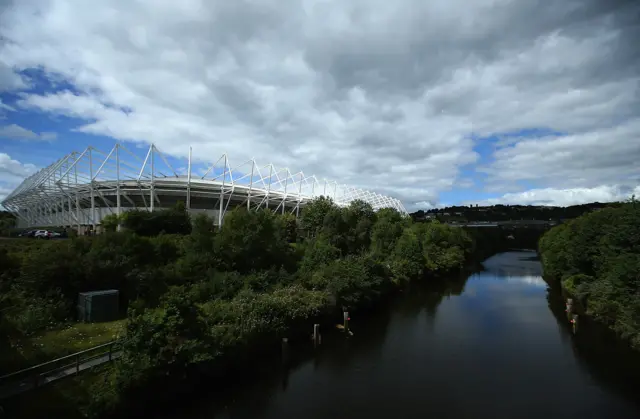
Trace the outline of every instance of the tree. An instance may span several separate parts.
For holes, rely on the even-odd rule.
[[[109,214],[102,218],[100,224],[104,231],[109,232],[113,232],[117,231],[118,226],[120,222],[120,217],[116,214]]]
[[[563,287],[575,297],[580,298],[587,308],[587,313],[606,324],[623,338],[628,340],[636,348],[640,348],[640,278],[637,274],[640,270],[640,208],[636,208],[632,201],[616,207],[609,207],[596,212],[590,212],[570,222],[553,228],[544,234],[539,244],[545,274],[549,279],[560,281]]]
[[[409,219],[404,219],[400,213],[394,209],[385,208],[378,211],[376,221],[371,230],[371,248],[374,253],[383,259],[388,258],[393,251],[398,240],[402,235],[403,231],[409,226]]]
[[[244,208],[237,208],[225,215],[225,222],[215,238],[216,253],[220,255],[220,263],[225,263],[228,270],[236,270],[243,273],[247,273],[252,271],[269,269],[273,267],[288,266],[293,262],[292,251],[276,216],[272,211],[268,210],[249,211]]]
[[[315,237],[322,229],[325,222],[325,218],[329,212],[337,208],[337,206],[330,197],[320,196],[305,204],[302,210],[302,213],[300,217],[300,224],[307,237]]]
[[[413,279],[418,278],[424,273],[424,262],[422,250],[415,228],[406,228],[395,245],[390,263],[390,267],[394,277],[395,282],[400,283],[407,282]]]
[[[158,211],[150,212],[138,209],[128,211],[121,215],[121,224],[128,230],[142,236],[153,236],[161,233],[174,234],[189,234],[191,231],[191,220],[183,202],[179,201],[174,207]]]
[[[329,242],[327,238],[323,236],[320,236],[306,242],[304,256],[300,264],[299,275],[303,278],[300,278],[304,281],[316,270],[336,260],[340,257],[340,250]]]
[[[283,231],[281,233],[282,235],[288,243],[295,243],[297,240],[298,225],[298,221],[295,215],[291,213],[286,213],[281,215],[277,219],[277,223],[279,224],[279,228]]]
[[[195,304],[186,290],[180,286],[169,291],[165,296],[160,310],[151,310],[145,309],[140,312],[132,309],[129,313],[127,328],[127,339],[123,349],[125,360],[129,359],[133,362],[140,362],[148,367],[162,366],[165,374],[183,377],[188,365],[203,360],[212,358],[213,354],[208,345],[206,327],[200,308]]]
[[[15,228],[17,221],[15,216],[11,213],[7,211],[0,211],[0,235],[6,236],[10,235],[11,230]]]
[[[314,290],[326,290],[335,300],[337,305],[349,308],[354,308],[372,302],[380,295],[382,279],[377,275],[370,275],[368,262],[364,257],[358,256],[350,256],[344,259],[339,259],[334,261],[315,273],[312,277],[310,284]]]

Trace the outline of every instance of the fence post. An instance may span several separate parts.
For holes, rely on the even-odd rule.
[[[109,350],[108,355],[109,355],[108,357],[109,361],[112,361],[112,349],[113,343],[112,341],[109,345]]]
[[[79,354],[76,354],[76,375],[80,374],[79,373],[80,359],[80,358]]]

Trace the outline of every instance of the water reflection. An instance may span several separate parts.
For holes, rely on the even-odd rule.
[[[534,259],[533,260],[532,252],[513,252],[506,254],[498,255],[488,259],[487,261],[483,262],[483,268],[492,274],[504,277],[515,276],[542,276],[542,268],[540,262]]]
[[[621,396],[640,407],[640,354],[631,350],[625,343],[620,341],[612,332],[602,325],[594,322],[585,317],[580,320],[581,324],[577,333],[573,334],[565,310],[565,301],[559,289],[549,287],[547,294],[548,306],[558,323],[560,333],[568,342],[576,359],[598,384],[606,386],[613,393]]]
[[[541,277],[541,267],[533,252],[510,252],[485,260],[483,271],[468,277],[426,281],[411,286],[372,313],[359,313],[352,317],[351,325],[355,335],[348,340],[341,334],[323,334],[323,344],[314,350],[311,344],[292,347],[290,362],[283,365],[265,359],[262,371],[248,379],[236,379],[225,387],[238,387],[223,394],[218,388],[211,389],[206,399],[194,404],[193,409],[183,407],[173,418],[330,418],[369,419],[394,417],[489,418],[638,418],[640,410],[631,400],[640,376],[635,369],[635,360],[583,322],[579,333],[572,337],[564,316],[561,296],[548,289]]]

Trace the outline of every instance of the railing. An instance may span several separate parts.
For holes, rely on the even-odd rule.
[[[0,377],[0,398],[5,397],[35,388],[48,383],[65,377],[79,374],[82,371],[90,368],[116,359],[121,353],[118,349],[118,345],[123,341],[115,340],[110,342],[103,344],[46,362],[8,374]]]

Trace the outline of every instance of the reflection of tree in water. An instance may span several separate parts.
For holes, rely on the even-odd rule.
[[[242,371],[237,371],[234,376],[226,377],[224,382],[216,381],[207,386],[204,382],[199,394],[190,394],[189,404],[176,401],[176,410],[160,417],[166,419],[176,419],[186,417],[192,419],[205,418],[252,417],[258,416],[269,408],[272,397],[281,389],[286,390],[288,383],[289,376],[313,357],[313,345],[296,344],[290,346],[286,357],[281,357],[276,353],[256,359]]]
[[[419,315],[423,309],[426,313],[430,324],[434,321],[438,307],[445,297],[462,294],[468,277],[467,273],[449,278],[432,278],[427,277],[420,281],[414,281],[388,300],[377,305],[373,310],[355,313],[352,317],[351,326],[355,336],[346,340],[341,334],[331,334],[323,344],[315,361],[316,365],[322,364],[338,373],[345,371],[345,367],[356,359],[360,360],[370,357],[378,357],[383,347],[391,321],[394,317],[413,318]]]
[[[433,328],[435,321],[438,308],[444,299],[451,296],[458,296],[463,293],[469,277],[467,273],[463,273],[458,276],[453,276],[447,279],[439,278],[426,278],[422,281],[417,281],[413,283],[403,291],[402,296],[397,305],[396,311],[406,318],[411,318],[417,316],[423,311],[426,313],[426,319],[429,327]]]
[[[343,333],[335,328],[326,326],[321,330],[322,344],[314,350],[312,342],[298,342],[289,344],[285,356],[280,356],[276,353],[259,357],[252,365],[247,365],[246,372],[239,372],[222,384],[218,382],[203,388],[200,395],[196,395],[188,407],[179,403],[176,412],[166,415],[166,419],[175,419],[183,417],[195,418],[226,417],[255,417],[267,410],[273,396],[281,390],[287,390],[290,375],[311,361],[316,369],[320,364],[335,371],[344,371],[346,366],[356,358],[363,358],[369,356],[376,356],[384,342],[395,299],[379,303],[371,312],[359,313],[352,317],[351,325],[355,335],[348,339]],[[313,331],[310,324],[309,335]],[[336,318],[335,322],[339,323],[340,319]]]
[[[558,322],[562,335],[570,339],[574,355],[579,362],[597,382],[635,403],[640,405],[638,397],[640,393],[640,354],[633,351],[612,332],[604,326],[589,319],[584,316],[580,317],[578,331],[574,336],[565,311],[565,302],[559,289],[555,287],[549,289],[547,294],[548,306]]]
[[[343,333],[334,329],[323,333],[323,342],[314,360],[316,368],[321,364],[335,372],[340,372],[355,359],[360,359],[378,356],[385,340],[392,315],[396,308],[398,298],[393,297],[379,303],[370,310],[351,313],[350,329],[354,332],[354,337],[345,337]]]
[[[200,397],[193,400],[189,408],[182,404],[174,414],[168,414],[166,418],[176,419],[180,417],[198,418],[223,417],[252,417],[259,416],[268,408],[272,398],[281,390],[286,390],[290,374],[312,361],[315,369],[321,365],[333,373],[347,372],[347,366],[356,360],[379,357],[393,316],[418,316],[424,309],[430,322],[434,320],[438,307],[445,297],[459,295],[463,293],[468,275],[446,279],[426,278],[422,281],[416,281],[394,296],[378,304],[370,310],[353,313],[350,324],[354,333],[354,337],[346,338],[342,332],[334,328],[321,330],[323,343],[315,350],[311,343],[301,342],[289,345],[289,355],[286,360],[270,355],[254,365],[247,368],[247,374],[240,373],[223,384],[219,383],[208,388],[204,388]],[[336,317],[336,324],[341,321]]]
[[[494,274],[498,277],[527,276],[542,276],[542,264],[537,260],[535,252],[524,251],[522,252],[507,252],[496,255],[484,261],[483,265],[486,271]]]

